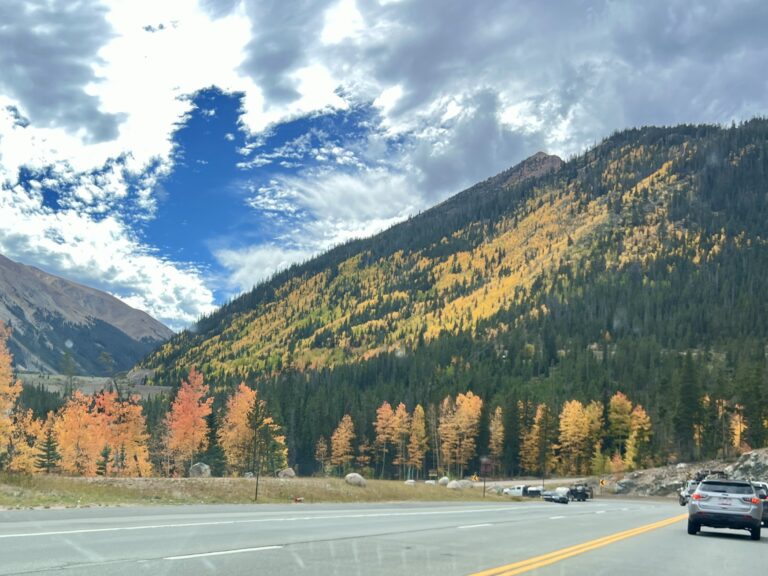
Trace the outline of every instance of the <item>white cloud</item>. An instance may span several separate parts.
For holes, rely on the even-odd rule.
[[[738,3],[711,0],[694,7],[682,0],[655,0],[631,4],[594,2],[526,3],[510,9],[507,2],[465,2],[461,0],[394,2],[351,0],[242,1],[236,0],[123,0],[74,4],[61,0],[5,0],[0,11],[0,218],[15,225],[0,232],[0,247],[7,255],[105,286],[147,310],[179,325],[211,307],[212,298],[202,271],[161,259],[131,231],[119,214],[130,193],[127,179],[138,182],[133,198],[140,219],[152,219],[158,204],[158,180],[172,170],[172,133],[192,105],[189,95],[209,86],[243,93],[242,125],[256,144],[269,127],[304,115],[372,102],[381,116],[370,120],[368,137],[352,145],[323,142],[293,143],[297,155],[312,154],[325,168],[306,169],[286,151],[262,153],[242,163],[244,170],[277,163],[299,169],[252,194],[249,201],[274,215],[286,210],[295,229],[260,246],[215,254],[236,285],[244,287],[271,270],[350,237],[376,231],[518,161],[541,148],[567,156],[621,127],[650,123],[723,122],[768,112],[766,80],[768,3],[753,0]],[[71,187],[63,212],[55,214],[42,207],[41,188]],[[21,166],[46,172],[25,191],[16,185]],[[107,258],[106,241],[118,257]]]
[[[287,268],[292,264],[306,260],[318,253],[310,249],[289,249],[273,244],[266,244],[242,249],[226,249],[217,251],[216,256],[221,265],[231,271],[228,280],[230,288],[240,291],[248,290],[260,282],[267,279],[276,273]]]
[[[52,273],[66,276],[112,293],[131,305],[146,311],[156,318],[177,329],[213,309],[213,296],[197,270],[167,261],[154,254],[137,240],[124,224],[112,215],[95,221],[86,213],[73,209],[55,211],[44,208],[39,193],[17,186],[12,189],[3,189],[0,198],[0,221],[14,224],[0,228],[0,253],[9,254],[26,263],[32,262]]]

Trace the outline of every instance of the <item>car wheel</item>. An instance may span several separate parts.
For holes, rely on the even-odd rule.
[[[750,530],[750,534],[751,540],[757,541],[760,540],[761,536],[761,530],[760,526],[757,527]]]
[[[695,535],[700,531],[700,527],[699,523],[696,522],[689,519],[688,522],[687,532],[691,535]]]

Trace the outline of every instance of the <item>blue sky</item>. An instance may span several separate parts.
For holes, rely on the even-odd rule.
[[[5,0],[0,6],[0,254],[107,291],[178,330],[278,270],[353,237],[375,233],[542,150],[568,157],[624,127],[687,122],[728,123],[767,114],[768,4],[758,0],[610,2],[588,0],[537,3],[494,0],[471,3],[458,0],[156,0],[69,2],[65,0]]]

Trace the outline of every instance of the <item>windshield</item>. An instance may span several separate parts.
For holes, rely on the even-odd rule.
[[[719,482],[703,482],[699,488],[700,491],[747,495],[755,493],[754,492],[750,484],[719,483]]]

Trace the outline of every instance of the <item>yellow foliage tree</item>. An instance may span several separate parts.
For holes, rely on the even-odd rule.
[[[609,402],[608,415],[609,433],[613,441],[614,446],[623,453],[625,444],[631,432],[631,422],[632,402],[620,391],[614,394]]]
[[[11,439],[11,456],[8,466],[9,470],[25,474],[31,474],[38,471],[38,460],[41,454],[38,444],[43,432],[43,422],[33,417],[32,409],[21,412],[16,412],[14,420],[14,426]]]
[[[377,408],[376,420],[374,424],[376,437],[374,441],[377,451],[378,459],[381,465],[381,477],[383,478],[386,467],[386,456],[389,444],[394,441],[395,433],[395,419],[394,412],[389,402],[385,401]]]
[[[60,464],[61,470],[67,473],[86,476],[95,476],[97,471],[97,463],[105,444],[99,419],[90,410],[92,399],[77,389],[59,412],[54,423],[54,429],[59,452],[61,457]]]
[[[423,471],[424,459],[429,446],[426,428],[425,412],[421,404],[415,406],[411,420],[410,435],[408,446],[408,458],[407,463],[411,470],[415,470],[417,475]]]
[[[245,383],[241,383],[235,393],[228,398],[225,412],[217,433],[219,444],[224,452],[227,463],[230,468],[238,473],[244,473],[252,468],[251,464],[253,436],[248,417],[253,407],[257,397],[256,391],[248,387]]]
[[[407,460],[407,442],[410,429],[411,418],[404,403],[400,402],[394,412],[393,431],[393,438],[396,450],[396,454],[392,464],[399,467],[400,478],[404,477]]]
[[[345,413],[331,437],[331,464],[338,467],[340,475],[346,472],[350,463],[354,457],[352,442],[355,437],[354,424],[350,415]]]
[[[591,454],[590,433],[590,422],[585,408],[579,400],[572,400],[565,403],[560,414],[559,436],[561,472],[566,475],[587,473]]]
[[[497,406],[494,411],[489,423],[489,453],[492,459],[496,474],[498,474],[504,448],[504,438],[505,432],[503,420],[503,410],[501,406]]]

